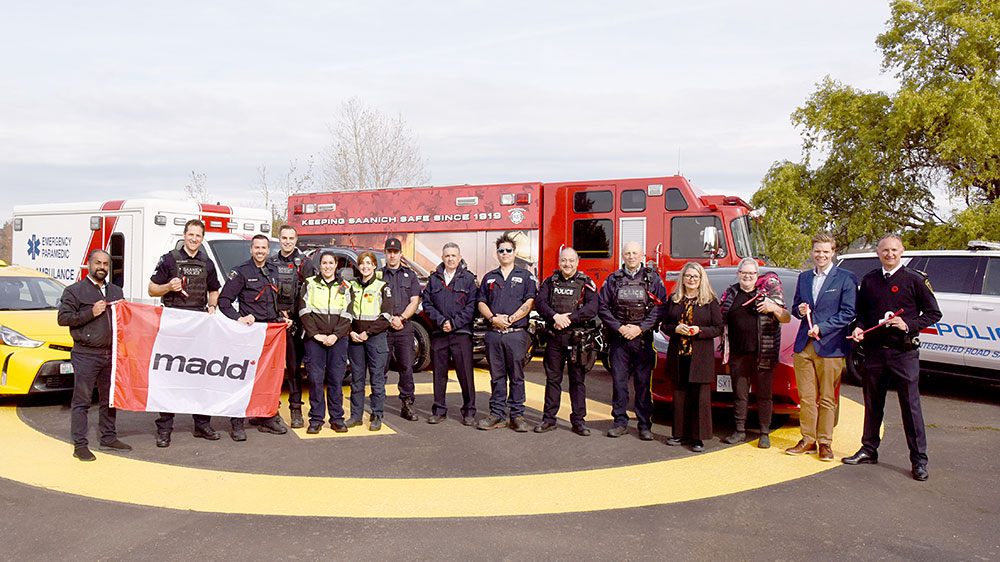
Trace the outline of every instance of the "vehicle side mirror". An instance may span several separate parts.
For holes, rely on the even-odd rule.
[[[713,226],[706,226],[703,232],[703,245],[705,254],[715,255],[719,248],[719,233],[717,227]]]

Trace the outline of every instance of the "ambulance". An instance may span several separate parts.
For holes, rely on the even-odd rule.
[[[431,272],[440,262],[441,247],[447,242],[458,243],[469,268],[480,278],[496,266],[494,240],[505,231],[515,236],[517,264],[534,272],[540,280],[558,268],[558,255],[563,247],[572,246],[580,256],[579,268],[600,284],[621,265],[621,251],[626,242],[637,241],[642,247],[648,263],[660,272],[676,271],[689,261],[710,265],[736,265],[742,257],[759,257],[761,249],[757,212],[737,196],[707,195],[682,176],[663,177],[547,183],[539,182],[457,186],[390,188],[377,190],[299,194],[289,197],[288,223],[296,227],[302,243],[322,247],[334,245],[381,249],[388,235],[401,238],[404,255]]]
[[[123,288],[125,298],[130,301],[154,304],[160,300],[148,296],[147,287],[160,256],[182,245],[184,225],[189,219],[201,219],[206,225],[203,247],[215,264],[220,283],[224,283],[226,274],[235,266],[249,259],[249,239],[255,234],[271,234],[271,213],[265,209],[243,208],[178,200],[134,199],[128,200],[43,204],[14,206],[12,263],[38,270],[68,285],[87,275],[87,255],[94,249],[105,249],[111,256],[110,280]],[[279,243],[272,241],[272,252],[277,251]]]

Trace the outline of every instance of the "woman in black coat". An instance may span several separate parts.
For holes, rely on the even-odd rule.
[[[665,307],[661,329],[669,341],[666,359],[666,368],[673,386],[673,420],[672,437],[667,440],[667,445],[676,446],[688,439],[691,443],[692,452],[701,452],[705,449],[703,441],[712,438],[711,391],[715,382],[715,353],[714,338],[721,335],[723,322],[719,302],[702,267],[696,263],[688,263],[682,268],[679,281]]]

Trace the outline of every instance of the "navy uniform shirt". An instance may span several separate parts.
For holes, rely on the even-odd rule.
[[[402,314],[402,313],[410,303],[411,297],[421,295],[421,287],[416,273],[411,269],[403,265],[395,269],[385,265],[380,269],[382,280],[390,287],[393,298],[393,304],[391,313],[394,317]]]
[[[167,284],[171,279],[177,275],[177,263],[170,251],[162,255],[150,279],[151,282],[160,285]],[[219,291],[221,287],[214,263],[200,246],[198,251],[192,259],[205,263],[207,279],[207,292]],[[181,248],[180,252],[185,255],[188,255],[186,248]],[[199,308],[193,310],[203,310]]]
[[[513,315],[528,299],[534,299],[537,293],[537,289],[534,277],[528,270],[515,266],[508,277],[504,279],[499,267],[487,273],[480,284],[477,301],[485,303],[493,314]],[[510,328],[525,328],[528,324],[527,315],[512,324]]]
[[[252,314],[257,322],[279,322],[276,299],[277,295],[277,276],[276,265],[266,261],[263,268],[257,267],[252,258],[233,269],[229,274],[228,279],[219,296],[219,310],[228,317],[236,321],[242,316]],[[234,306],[235,302],[239,302],[239,311]]]

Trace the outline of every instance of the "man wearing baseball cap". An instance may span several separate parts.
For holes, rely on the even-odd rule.
[[[414,335],[410,319],[417,311],[420,301],[421,287],[416,273],[402,263],[402,244],[398,238],[392,237],[386,240],[384,247],[386,262],[381,271],[382,280],[389,286],[393,296],[392,316],[387,336],[390,358],[386,363],[386,372],[390,363],[394,363],[399,374],[398,387],[401,404],[400,417],[410,421],[416,421],[418,417],[414,410],[414,385],[413,376],[414,354]]]

